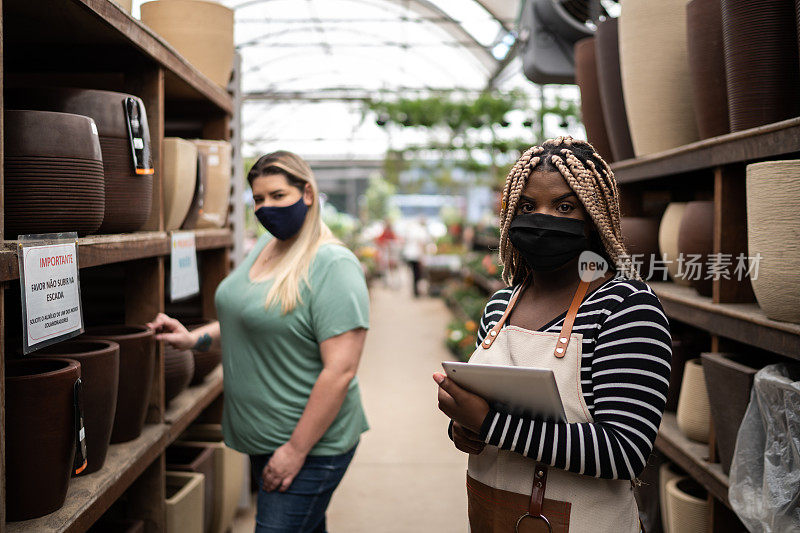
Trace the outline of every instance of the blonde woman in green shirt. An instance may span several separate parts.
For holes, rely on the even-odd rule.
[[[256,533],[287,533],[326,532],[325,510],[352,458],[361,434],[368,429],[356,374],[368,326],[369,304],[364,274],[356,257],[336,240],[321,218],[317,186],[309,165],[296,154],[282,151],[260,157],[247,176],[253,192],[257,217],[270,233],[259,240],[247,258],[218,287],[215,299],[219,321],[191,333],[176,320],[161,314],[149,325],[159,333],[156,337],[178,348],[208,349],[212,346],[222,347],[225,396],[223,430],[227,446],[250,455],[254,478],[260,479]]]

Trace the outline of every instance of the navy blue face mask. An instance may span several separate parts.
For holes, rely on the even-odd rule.
[[[304,222],[308,208],[302,197],[295,204],[283,207],[263,206],[256,211],[255,214],[260,223],[276,238],[280,240],[288,240],[297,234],[301,228]]]

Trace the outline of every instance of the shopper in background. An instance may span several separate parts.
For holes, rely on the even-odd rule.
[[[643,471],[656,439],[666,401],[671,365],[671,340],[668,322],[657,296],[632,268],[621,238],[619,194],[613,172],[588,143],[567,137],[547,141],[526,151],[508,174],[502,199],[500,249],[504,280],[510,286],[492,295],[479,326],[477,347],[469,363],[546,368],[553,370],[566,417],[562,422],[512,413],[488,405],[484,399],[461,388],[443,374],[437,374],[439,408],[452,419],[450,435],[458,449],[470,454],[467,481],[469,519],[472,533],[508,532],[526,523],[549,531],[634,533],[641,530],[631,481]],[[580,269],[591,262],[596,265],[608,264],[608,270]]]
[[[326,532],[325,509],[354,455],[361,433],[368,429],[356,375],[368,326],[369,300],[363,272],[356,257],[339,243],[321,219],[317,185],[309,165],[295,154],[281,151],[260,157],[247,176],[255,199],[255,215],[271,234],[262,236],[246,259],[218,287],[215,298],[219,321],[191,333],[176,320],[161,314],[150,325],[161,339],[178,348],[202,350],[222,343],[225,398],[223,420],[225,444],[250,456],[254,479],[261,479],[255,532]]]
[[[407,226],[404,237],[403,256],[404,260],[408,263],[411,269],[413,278],[412,282],[413,296],[419,297],[419,283],[423,277],[423,261],[428,248],[433,243],[424,218],[413,219]]]

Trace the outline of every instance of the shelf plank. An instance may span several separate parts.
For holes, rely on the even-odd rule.
[[[705,330],[711,333],[780,354],[795,359],[800,359],[800,324],[772,320],[766,317],[757,304],[714,304],[711,298],[699,296],[693,289],[666,282],[649,282],[658,296],[667,315],[672,318]]]
[[[230,229],[226,228],[215,229],[201,229],[195,230],[196,250],[204,250],[226,248],[233,246],[233,235]]]
[[[630,183],[696,171],[733,163],[740,163],[789,154],[800,151],[800,117],[733,133],[707,139],[662,152],[641,157],[636,159],[620,161],[612,164],[612,169],[619,183]]]
[[[8,522],[5,529],[10,533],[37,533],[64,532],[68,533],[85,531],[98,519],[153,462],[163,451],[167,445],[168,426],[161,424],[146,425],[140,437],[133,441],[110,446],[104,467],[99,471],[89,475],[72,478],[64,506],[53,513],[37,519],[19,522]]]
[[[223,374],[221,364],[205,378],[203,383],[185,390],[170,402],[165,413],[165,421],[168,425],[168,443],[172,442],[179,437],[204,409],[210,405],[223,391]]]
[[[655,445],[658,449],[684,470],[714,496],[729,508],[731,507],[728,497],[728,477],[723,473],[720,463],[708,463],[708,445],[693,441],[684,436],[678,428],[675,414],[668,412],[664,414]]]

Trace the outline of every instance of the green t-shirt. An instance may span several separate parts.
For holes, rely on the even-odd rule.
[[[332,243],[321,245],[311,264],[309,275],[310,288],[302,283],[301,300],[293,311],[282,316],[279,304],[265,307],[267,293],[272,284],[271,280],[254,283],[249,278],[250,268],[271,237],[263,236],[246,259],[220,284],[216,292],[215,301],[221,327],[225,397],[223,419],[223,432],[226,444],[234,449],[247,454],[269,454],[288,441],[305,408],[312,389],[323,367],[319,345],[322,341],[356,328],[369,328],[369,299],[363,272],[357,258],[345,247]],[[318,456],[339,455],[351,449],[368,426],[361,402],[357,376],[352,381],[341,409],[330,427],[309,454]]]

